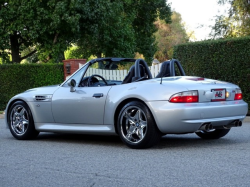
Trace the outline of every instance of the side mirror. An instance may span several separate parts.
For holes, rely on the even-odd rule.
[[[73,79],[71,79],[68,83],[68,84],[70,87],[70,92],[75,92],[75,88],[74,88],[76,85],[76,81]]]

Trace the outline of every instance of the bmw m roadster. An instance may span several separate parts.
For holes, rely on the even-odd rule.
[[[237,85],[222,81],[199,77],[189,76],[185,76],[185,73],[179,61],[174,59],[169,61],[163,62],[159,74],[153,77],[146,62],[142,59],[118,58],[98,58],[88,62],[60,85],[43,87],[31,89],[17,95],[10,99],[7,105],[5,115],[6,123],[14,137],[19,140],[32,139],[38,136],[39,132],[58,132],[92,134],[118,134],[123,142],[131,148],[147,148],[156,144],[163,135],[171,134],[195,133],[200,137],[204,139],[217,139],[226,135],[232,127],[240,127],[247,113],[248,105],[242,98],[242,91]],[[132,66],[126,76],[122,77],[122,71],[120,67],[126,67],[130,64]]]

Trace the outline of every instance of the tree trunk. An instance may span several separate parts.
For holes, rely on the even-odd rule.
[[[53,44],[54,46],[57,42],[59,33],[55,33],[55,35],[53,40]],[[50,53],[47,58],[46,61],[47,62],[52,59],[52,54]],[[53,58],[55,58],[54,56]],[[52,45],[52,47],[53,47],[53,46]],[[60,56],[60,55],[59,54],[59,56]]]
[[[14,34],[10,35],[11,52],[12,59],[12,63],[19,63],[21,62],[20,53],[19,55],[20,50],[19,52],[20,48],[19,50],[18,36],[16,31],[15,30]]]
[[[102,56],[101,57],[102,53],[98,53],[97,55],[96,53],[97,58],[101,58]]]

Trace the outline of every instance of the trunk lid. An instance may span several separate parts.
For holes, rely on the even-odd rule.
[[[239,88],[237,85],[230,83],[222,81],[204,78],[198,77],[187,76],[184,76],[180,77],[171,77],[163,78],[163,82],[162,83],[166,82],[171,84],[171,83],[184,86],[188,90],[197,90],[199,95],[199,102],[212,102],[225,101],[230,101],[234,100],[235,95],[237,91]]]

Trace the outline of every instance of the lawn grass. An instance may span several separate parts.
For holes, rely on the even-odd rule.
[[[0,114],[3,114],[4,112],[5,111],[0,111]]]

